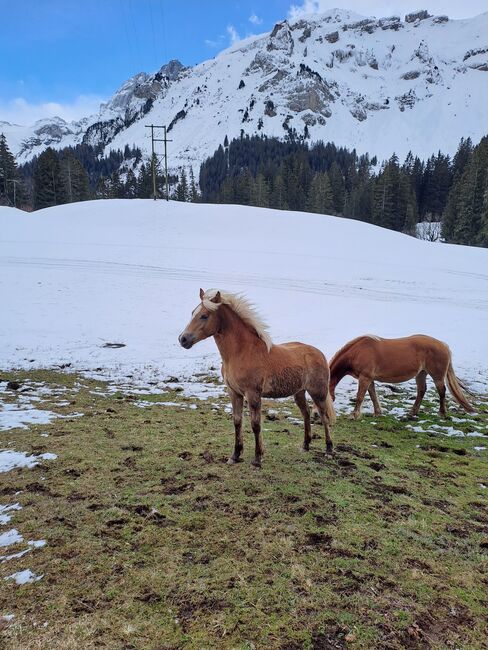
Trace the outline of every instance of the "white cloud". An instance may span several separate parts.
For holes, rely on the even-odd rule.
[[[205,43],[208,47],[215,48],[221,47],[223,42],[223,36],[219,36],[218,39],[214,40],[210,39],[205,39]]]
[[[227,27],[227,33],[229,36],[230,40],[230,44],[232,45],[241,40],[239,35],[237,31],[233,25],[229,24]]]
[[[292,4],[288,12],[288,18],[293,19],[306,14],[321,13],[329,10],[333,7],[345,9],[367,16],[373,15],[377,17],[398,14],[402,16],[418,9],[418,4],[412,0],[365,0],[303,0],[302,4]],[[487,10],[486,0],[471,0],[467,3],[460,3],[456,0],[429,0],[424,3],[430,14],[445,14],[455,19],[475,16]]]
[[[251,16],[249,17],[249,21],[254,25],[258,25],[262,24],[263,20],[260,18],[253,12]]]
[[[68,122],[79,119],[98,112],[100,105],[105,99],[97,96],[79,95],[74,101],[66,103],[54,102],[31,103],[21,96],[5,102],[0,100],[0,121],[6,121],[15,124],[30,125],[41,118],[60,117]]]

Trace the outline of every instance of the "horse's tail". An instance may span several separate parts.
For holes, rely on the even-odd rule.
[[[336,421],[336,415],[332,399],[330,394],[328,391],[326,399],[326,413],[328,418],[331,425],[335,423]]]
[[[472,412],[475,410],[472,406],[467,400],[463,392],[459,381],[456,376],[451,362],[450,361],[447,373],[447,382],[451,393],[455,400],[468,412]]]

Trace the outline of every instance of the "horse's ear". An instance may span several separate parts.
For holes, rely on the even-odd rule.
[[[200,294],[199,292],[200,298],[200,300],[203,301],[205,292],[204,291],[201,287],[200,290]]]
[[[211,302],[216,303],[221,303],[221,295],[220,291],[217,291],[217,292],[213,298],[212,297]]]

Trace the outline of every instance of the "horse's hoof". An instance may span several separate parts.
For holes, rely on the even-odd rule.
[[[251,461],[251,466],[257,469],[261,469],[262,467],[261,461],[259,460],[255,459]]]
[[[308,444],[304,444],[301,449],[302,449],[303,452],[308,452],[310,449],[310,445]]]
[[[227,465],[231,465],[237,464],[243,461],[242,460],[241,458],[235,458],[231,456],[227,461]]]
[[[327,443],[326,446],[326,453],[330,455],[334,454],[333,443]]]

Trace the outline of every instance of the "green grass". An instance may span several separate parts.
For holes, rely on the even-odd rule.
[[[153,396],[105,395],[105,385],[72,375],[33,371],[0,378],[39,381],[68,388],[65,394],[50,397],[40,406],[64,414],[83,412],[85,417],[55,420],[52,424],[0,433],[0,446],[33,453],[55,452],[59,459],[1,474],[0,503],[21,502],[10,523],[27,539],[47,539],[47,546],[0,565],[0,614],[15,613],[14,621],[5,625],[0,640],[6,648],[111,648],[138,649],[201,648],[470,648],[487,648],[488,586],[488,494],[479,485],[488,482],[488,453],[474,451],[481,439],[443,437],[428,426],[439,421],[432,403],[418,422],[426,431],[416,433],[392,416],[365,417],[357,423],[341,416],[333,430],[336,454],[328,458],[317,424],[311,453],[301,453],[302,428],[284,419],[263,422],[266,452],[262,471],[250,467],[254,443],[246,420],[244,463],[232,467],[225,464],[233,443],[231,416],[222,410],[214,411],[210,403],[197,402],[197,409],[159,406],[137,408],[137,400],[193,402],[176,393]],[[25,568],[45,576],[37,583],[18,586],[1,578]],[[488,410],[482,406],[477,421],[482,428],[488,424]],[[287,408],[298,418],[296,406],[269,404],[274,408]],[[404,396],[395,394],[390,401],[403,403]],[[70,400],[69,406],[56,405],[61,400]]]

